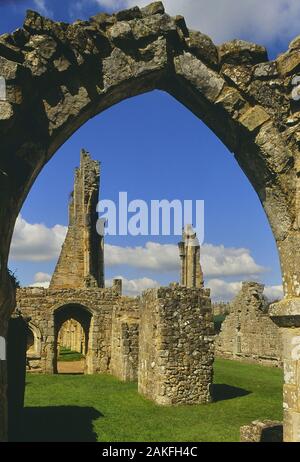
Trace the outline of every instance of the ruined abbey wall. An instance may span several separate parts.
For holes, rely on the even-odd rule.
[[[259,363],[267,365],[281,366],[282,361],[281,350],[282,346],[281,337],[279,329],[276,325],[270,318],[268,314],[268,305],[266,300],[263,295],[264,286],[253,282],[246,282],[242,284],[242,289],[230,305],[230,313],[222,323],[221,332],[216,338],[216,355],[225,358],[242,360]]]
[[[141,300],[140,342],[139,357],[139,392],[159,404],[167,405],[176,404],[188,404],[205,403],[210,401],[210,386],[212,382],[213,374],[214,349],[213,345],[214,335],[213,320],[209,290],[200,288],[188,288],[177,285],[145,291]]]
[[[98,218],[98,214],[96,210],[99,198],[100,176],[100,165],[98,161],[93,160],[85,150],[81,150],[80,159],[80,167],[75,170],[74,188],[69,201],[69,223],[67,235],[62,248],[61,253],[50,283],[50,289],[56,289],[98,287],[104,287],[104,274],[103,239],[96,231],[96,226]]]
[[[25,317],[30,318],[27,357],[29,370],[56,374],[60,346],[68,347],[85,355],[85,374],[110,373],[124,381],[138,380],[140,392],[160,404],[187,404],[208,402],[210,398],[210,385],[212,381],[213,350],[214,330],[209,290],[203,289],[203,275],[200,263],[200,246],[192,226],[187,224],[183,232],[183,240],[179,244],[181,263],[181,286],[175,283],[169,287],[144,293],[140,298],[122,297],[122,281],[115,279],[112,288],[103,289],[104,281],[103,239],[97,232],[97,203],[100,181],[100,164],[92,159],[86,151],[81,150],[80,166],[75,173],[74,189],[69,204],[69,228],[49,288],[26,288],[17,290],[17,303]]]
[[[125,381],[138,380],[140,392],[160,404],[183,404],[204,403],[210,401],[210,386],[212,382],[214,353],[214,337],[213,318],[209,290],[200,288],[187,288],[177,284],[147,291],[137,298],[124,297],[119,294],[119,285],[117,281],[111,289],[68,289],[56,291],[51,289],[35,288],[19,289],[17,293],[17,304],[21,307],[23,315],[30,318],[30,327],[35,338],[34,355],[30,360],[31,370],[38,370],[44,373],[57,373],[57,355],[60,327],[65,326],[66,320],[70,318],[80,322],[87,338],[85,372],[89,374],[98,373],[110,373]]]
[[[111,356],[111,339],[112,317],[113,308],[117,306],[120,295],[113,289],[63,289],[57,290],[38,288],[26,288],[17,290],[17,304],[21,309],[23,315],[31,318],[30,324],[34,335],[40,335],[39,348],[36,352],[33,365],[35,369],[40,369],[43,373],[55,373],[58,336],[58,329],[60,322],[58,315],[66,310],[66,317],[77,318],[84,326],[86,322],[86,313],[90,314],[90,324],[87,329],[88,337],[86,364],[86,373],[109,372]],[[74,313],[71,312],[74,306]]]
[[[122,297],[117,306],[113,309],[112,320],[111,354],[111,373],[121,380],[126,381],[138,380],[138,366],[139,344],[140,305],[139,299],[134,299],[127,297]]]

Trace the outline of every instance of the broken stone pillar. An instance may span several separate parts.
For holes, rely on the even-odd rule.
[[[145,291],[141,298],[139,349],[139,376],[138,388],[140,393],[158,404],[166,405],[206,403],[211,401],[210,388],[213,378],[214,344],[214,330],[210,296],[210,290],[199,288],[188,288],[175,284],[169,286]]]
[[[69,206],[69,226],[66,238],[50,284],[50,289],[104,287],[104,261],[103,238],[97,233],[96,226],[98,218],[98,214],[96,210],[99,198],[100,168],[99,162],[91,159],[90,155],[86,151],[82,150],[80,160],[80,167],[76,170],[75,177],[74,190],[71,195]]]
[[[203,287],[203,273],[201,268],[200,259],[200,246],[195,232],[193,229],[192,225],[186,225],[184,229],[182,237],[182,241],[178,244],[181,263],[181,273],[180,282],[182,286],[191,287]]]

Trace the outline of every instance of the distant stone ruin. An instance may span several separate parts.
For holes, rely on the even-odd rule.
[[[178,245],[179,249],[179,253],[181,262],[181,276],[180,281],[182,286],[189,287],[195,287],[202,288],[204,285],[203,274],[202,269],[200,263],[200,246],[196,234],[191,225],[186,225],[183,231],[182,240]]]
[[[216,303],[212,303],[212,308],[214,316],[225,316],[229,314],[231,305],[229,302],[214,302]]]
[[[230,305],[230,312],[223,321],[220,334],[216,338],[215,352],[217,356],[229,359],[234,359],[260,363],[265,365],[282,366],[282,341],[279,329],[276,325],[270,318],[268,313],[269,305],[263,294],[264,285],[253,282],[243,282],[241,290]]]
[[[122,280],[114,280],[112,288],[104,288],[104,260],[103,239],[97,234],[96,227],[98,216],[96,212],[100,181],[100,165],[83,149],[80,160],[80,167],[76,170],[74,188],[69,205],[69,228],[49,289],[30,287],[17,290],[17,303],[25,316],[30,318],[28,339],[27,364],[30,371],[53,374],[58,372],[57,364],[60,347],[66,347],[82,353],[85,358],[85,374],[110,373],[125,381],[137,380],[140,393],[161,405],[207,403],[211,400],[210,389],[213,376],[214,346],[214,326],[209,289],[203,288],[203,275],[200,264],[200,247],[191,225],[184,228],[183,242],[179,244],[181,261],[181,283],[146,291],[139,297],[134,298],[122,296]]]
[[[81,324],[77,321],[73,319],[68,319],[61,326],[58,338],[58,343],[60,346],[72,351],[77,352],[84,355],[86,354],[86,339],[84,329]]]
[[[75,173],[74,189],[71,195],[69,205],[69,225],[67,235],[62,248],[60,256],[50,283],[50,288],[54,290],[61,289],[76,288],[104,287],[104,260],[103,239],[99,234],[95,232],[98,215],[96,211],[97,205],[99,198],[100,174],[100,166],[99,162],[92,160],[86,151],[82,149],[80,157],[80,166]]]

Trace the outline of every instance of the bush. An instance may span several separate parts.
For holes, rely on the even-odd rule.
[[[227,315],[225,314],[220,315],[214,316],[214,325],[215,333],[219,333],[221,329],[222,324],[225,319]]]
[[[20,288],[20,283],[16,275],[16,273],[9,269],[9,271],[8,269],[9,275],[13,284],[13,285],[15,288],[16,289]]]

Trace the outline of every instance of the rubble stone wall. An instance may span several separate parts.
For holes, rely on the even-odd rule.
[[[266,300],[263,295],[264,286],[253,282],[244,282],[241,290],[231,304],[230,313],[222,323],[221,332],[216,338],[216,355],[228,359],[235,359],[275,366],[281,366],[282,362],[282,342],[279,328],[276,325],[270,318],[268,314],[268,306]]]
[[[51,279],[50,288],[54,290],[70,288],[104,287],[103,248],[103,240],[96,231],[96,225],[98,217],[96,210],[97,204],[99,197],[100,173],[100,165],[98,161],[92,160],[88,152],[82,150],[80,157],[80,167],[76,169],[74,184],[74,188],[69,201],[69,224],[67,234],[54,272]]]
[[[139,330],[140,318],[139,313],[140,303],[139,299],[134,299],[127,297],[122,297],[117,307],[114,307],[112,321],[112,335],[111,340],[112,344],[111,351],[112,360],[111,369],[112,374],[124,381],[131,381],[138,380],[138,362],[139,340]]]
[[[209,290],[200,288],[188,288],[177,285],[148,290],[144,293],[141,300],[140,342],[139,351],[139,392],[161,405],[206,403],[211,400],[210,391],[213,375],[214,347],[214,333],[213,320]]]
[[[59,332],[56,331],[56,315],[59,311],[73,306],[78,308],[76,316],[80,316],[77,320],[83,325],[85,321],[84,317],[87,312],[91,315],[88,337],[88,346],[86,354],[86,367],[87,373],[110,372],[111,352],[111,334],[112,316],[113,308],[117,305],[118,301],[121,297],[112,289],[66,289],[54,290],[39,288],[26,288],[17,290],[17,303],[22,310],[23,315],[31,318],[30,324],[38,327],[40,333],[39,364],[34,367],[40,366],[41,372],[50,373],[55,373],[56,350]]]

